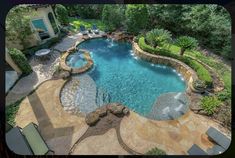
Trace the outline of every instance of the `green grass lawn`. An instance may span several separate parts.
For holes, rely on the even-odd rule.
[[[85,29],[91,29],[94,23],[96,25],[99,30],[105,31],[107,28],[105,24],[100,20],[94,19],[81,19],[70,17],[69,20],[69,24],[73,26],[73,28],[74,26],[73,31],[79,31],[81,25],[83,25],[87,28]]]

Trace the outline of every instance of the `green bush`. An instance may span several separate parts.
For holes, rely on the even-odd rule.
[[[66,8],[62,5],[61,4],[57,4],[55,8],[55,12],[57,17],[59,21],[62,25],[67,25],[69,21],[68,19],[69,17],[68,16],[68,12]]]
[[[219,106],[221,103],[220,99],[219,101],[217,97],[213,96],[206,96],[201,100],[201,104],[200,105],[205,111],[208,115],[212,115],[215,111],[218,106],[219,108]]]
[[[184,57],[182,61],[192,68],[195,72],[196,71],[199,78],[199,79],[203,80],[208,87],[211,87],[213,83],[212,79],[209,72],[208,71],[203,65],[192,59],[188,57]]]
[[[6,115],[6,120],[11,126],[15,126],[15,116],[19,108],[20,103],[21,103],[24,98],[21,99],[12,104],[6,106],[5,117]]]
[[[28,74],[32,72],[32,69],[27,60],[27,59],[23,53],[19,50],[15,48],[11,49],[9,49],[9,53],[11,57],[21,70],[23,74]]]
[[[221,101],[225,101],[229,99],[231,99],[231,93],[227,90],[226,89],[216,94],[219,100]]]
[[[152,149],[146,153],[144,154],[147,155],[166,155],[166,152],[160,149],[156,148],[158,147]]]
[[[183,62],[189,66],[196,71],[199,78],[200,79],[205,82],[206,85],[208,86],[212,86],[213,82],[211,77],[210,74],[207,69],[205,69],[203,65],[202,65],[196,61],[190,58],[185,56],[181,56],[176,54],[174,54],[165,49],[160,47],[161,48],[154,48],[149,45],[146,44],[144,37],[141,37],[139,40],[138,44],[141,49],[147,52],[154,54],[165,56],[171,57],[179,60]]]
[[[183,55],[186,49],[187,50],[191,50],[195,49],[198,45],[197,40],[195,38],[187,36],[181,36],[176,40],[175,44],[181,48],[180,53],[180,55]]]
[[[150,45],[154,47],[158,46],[162,46],[166,44],[169,44],[171,40],[171,36],[172,36],[170,32],[166,30],[162,29],[154,29],[152,30],[148,32],[147,32],[146,36],[146,40]]]

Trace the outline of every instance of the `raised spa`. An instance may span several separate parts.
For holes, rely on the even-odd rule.
[[[144,61],[135,56],[132,51],[131,43],[127,42],[117,42],[110,39],[102,38],[96,38],[81,43],[76,47],[88,50],[94,62],[94,66],[90,71],[86,72],[96,83],[97,89],[101,89],[108,93],[109,97],[109,102],[119,102],[123,104],[131,109],[144,116],[148,115],[156,101],[159,96],[165,93],[172,92],[184,92],[186,88],[186,84],[181,74],[177,73],[175,69],[164,65],[154,64]],[[74,53],[68,57],[67,64],[73,67],[80,67],[83,63],[83,61],[78,53]]]

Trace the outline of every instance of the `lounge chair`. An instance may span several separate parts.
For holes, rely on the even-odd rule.
[[[218,145],[214,145],[213,147],[208,149],[207,152],[209,155],[217,155],[222,153],[226,150],[225,149]]]
[[[189,155],[208,155],[206,152],[197,145],[196,144],[192,144],[194,145],[187,151]]]
[[[80,27],[80,31],[82,34],[83,35],[87,35],[88,33],[85,27],[86,26],[81,25]]]
[[[92,30],[95,34],[99,34],[99,30],[95,24],[92,26]]]
[[[209,137],[211,139],[216,143],[223,148],[224,148],[224,150],[228,149],[229,146],[231,141],[230,139],[216,129],[212,127],[210,127],[207,131],[206,133]]]
[[[49,149],[49,148],[45,142],[37,129],[37,125],[33,124],[35,123],[31,123],[24,127],[23,129],[19,127],[18,126],[13,128],[8,132],[6,134],[6,141],[8,146],[11,150],[17,154],[24,155],[44,155],[49,154],[49,152],[53,153],[53,151]]]

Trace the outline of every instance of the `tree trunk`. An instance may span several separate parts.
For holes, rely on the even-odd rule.
[[[185,51],[184,47],[183,49],[182,47],[180,50],[180,55],[183,56]]]

